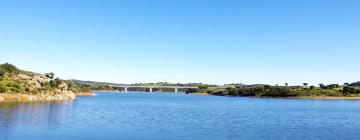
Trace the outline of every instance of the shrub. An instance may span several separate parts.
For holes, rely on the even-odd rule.
[[[22,87],[18,82],[10,81],[4,81],[0,82],[0,93],[7,93],[16,92],[20,92],[22,91]]]
[[[358,90],[354,87],[345,86],[343,89],[343,93],[344,95],[348,95],[352,94],[359,93],[360,91]]]
[[[0,69],[0,80],[2,80],[5,75],[5,72],[4,71]]]
[[[50,82],[50,86],[53,88],[57,88],[61,85],[59,84],[62,84],[62,81],[61,80],[57,78],[58,79],[55,79],[51,81]]]
[[[292,92],[290,92],[290,89],[286,87],[270,87],[270,88],[265,90],[265,94],[261,96],[276,97],[286,97],[297,96],[297,94],[295,94]]]
[[[19,69],[14,66],[14,65],[7,63],[0,65],[0,72],[1,70],[0,74],[3,75],[6,73],[14,74],[18,74],[19,73]]]

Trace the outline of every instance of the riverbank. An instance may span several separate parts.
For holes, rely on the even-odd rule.
[[[305,97],[307,96],[303,96],[299,97],[285,97],[285,99],[309,99],[324,100],[360,100],[360,97],[340,97],[324,96],[313,96]]]
[[[34,95],[24,94],[0,94],[0,103],[3,102],[27,102],[42,101],[46,102],[51,101],[63,101],[72,100],[76,99],[76,95],[71,92],[63,92],[65,93],[55,94],[38,94]]]
[[[97,95],[93,92],[82,92],[78,93],[75,93],[75,96],[95,96]]]
[[[231,97],[244,97],[261,98],[272,98],[289,99],[306,99],[323,100],[360,100],[360,96],[341,96],[337,97],[333,96],[304,96],[288,97],[265,97],[249,96],[230,96],[226,95],[226,96]],[[193,94],[197,95],[212,96],[219,96],[217,95],[213,95],[206,93],[190,93]]]
[[[95,90],[92,92],[102,92],[115,93],[122,93],[122,91],[114,90]]]

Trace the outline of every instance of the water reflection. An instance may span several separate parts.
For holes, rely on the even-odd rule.
[[[71,106],[72,102],[34,102],[30,103],[0,103],[0,135],[10,134],[11,131],[16,129],[15,127],[19,126],[24,127],[31,127],[44,126],[49,129],[55,129],[60,126],[64,118],[67,108]]]

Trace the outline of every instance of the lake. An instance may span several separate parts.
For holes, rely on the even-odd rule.
[[[277,140],[332,139],[345,140],[360,139],[360,101],[336,100],[279,99],[267,98],[226,97],[168,93],[99,93],[94,97],[79,97],[74,101],[51,103],[0,103],[0,140],[108,140],[218,140],[261,139]]]

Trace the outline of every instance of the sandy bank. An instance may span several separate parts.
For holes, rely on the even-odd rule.
[[[79,93],[75,93],[75,96],[95,96],[97,95],[93,92],[83,92]]]
[[[23,94],[0,94],[0,102],[25,102],[42,101],[58,101],[73,100],[76,98],[74,94],[71,92],[67,92],[69,93],[54,94],[56,95],[44,94],[33,95]]]
[[[300,97],[287,97],[285,98],[294,99],[312,99],[327,100],[360,100],[360,97],[347,97],[343,96],[345,97],[341,97],[325,96],[300,96],[302,97],[298,96]]]

